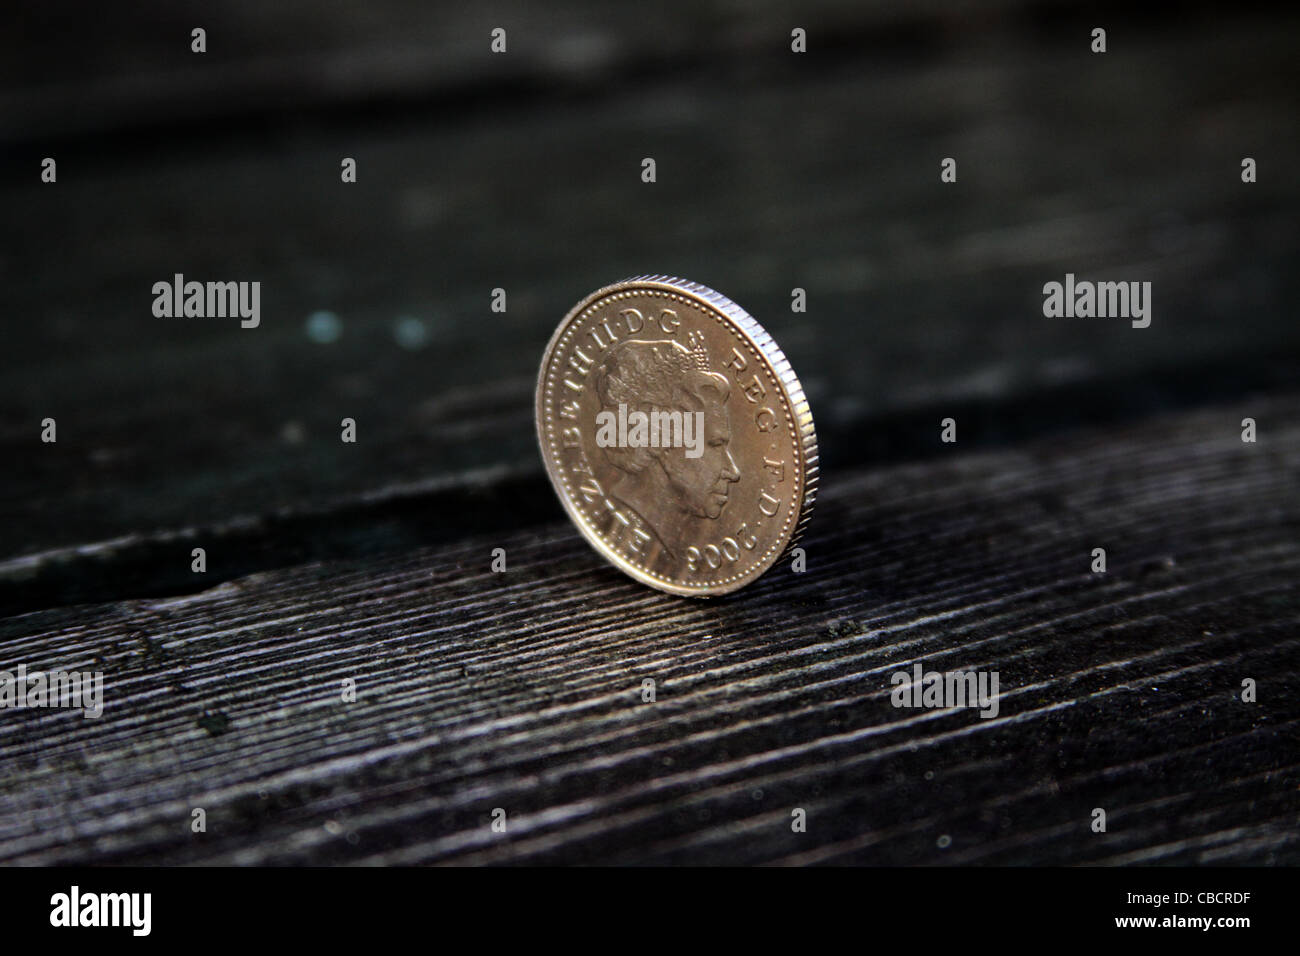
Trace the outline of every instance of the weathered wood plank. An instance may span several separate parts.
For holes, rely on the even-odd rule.
[[[0,723],[0,858],[10,862],[422,863],[427,862],[1061,863],[1122,862],[1298,863],[1299,859],[1300,600],[1295,586],[1300,564],[1300,396],[1195,411],[988,452],[963,452],[918,463],[826,475],[801,578],[780,568],[752,588],[714,603],[677,599],[642,588],[606,566],[563,523],[362,562],[329,562],[251,576],[190,596],[43,611],[0,621],[0,662],[105,670],[107,710],[98,722],[68,712],[10,711]],[[928,669],[996,669],[1002,690],[999,716],[894,709],[889,675],[920,660]],[[1242,444],[1236,424],[1248,413],[1262,422],[1259,444]],[[490,548],[507,548],[508,573],[488,572]],[[1090,574],[1090,549],[1108,548],[1108,573]],[[1236,699],[1244,677],[1259,681],[1258,704]],[[190,833],[190,810],[206,808],[208,832]],[[1089,832],[1092,808],[1107,809],[1108,832]],[[508,811],[507,835],[489,829],[494,807]],[[793,807],[808,811],[807,833],[790,831]],[[340,701],[340,682],[358,681],[357,703]],[[654,704],[639,696],[645,678],[657,682]]]
[[[823,58],[855,49],[890,53],[929,49],[936,35],[959,28],[976,44],[1033,26],[1077,20],[1081,12],[1058,0],[986,0],[977,18],[942,3],[845,3],[840,0],[751,0],[742,7],[720,0],[662,4],[652,10],[594,0],[554,0],[543,8],[523,0],[496,0],[486,8],[423,3],[418,0],[374,0],[364,5],[287,0],[270,5],[254,0],[224,0],[219,5],[153,4],[130,15],[112,15],[83,5],[55,3],[60,15],[32,16],[17,8],[0,14],[0,144],[73,139],[164,127],[170,130],[224,127],[274,116],[365,114],[435,101],[454,107],[494,96],[514,98],[606,88],[660,73],[695,69],[706,63],[788,59],[791,28],[805,28],[815,54]],[[509,56],[491,53],[489,35],[496,26],[508,30]],[[191,51],[191,30],[207,29],[207,52],[198,56]],[[1128,22],[1133,13],[1116,3],[1109,22]]]
[[[617,88],[617,95],[548,99],[541,108],[401,115],[381,124],[317,124],[271,139],[245,128],[218,150],[192,132],[143,147],[115,141],[67,159],[55,188],[15,175],[0,180],[0,204],[19,228],[0,236],[0,275],[10,316],[0,369],[0,602],[24,607],[173,591],[185,585],[187,545],[318,514],[353,514],[373,503],[449,488],[459,503],[500,481],[538,477],[529,403],[537,357],[561,313],[586,291],[622,275],[662,269],[707,281],[753,310],[785,348],[810,393],[828,466],[849,467],[932,444],[938,416],[961,414],[966,442],[1018,439],[1051,423],[1084,422],[1278,387],[1297,379],[1300,345],[1290,307],[1298,294],[1300,183],[1281,172],[1300,143],[1292,32],[1240,19],[1215,29],[1146,29],[1129,38],[1138,48],[1090,61],[1057,35],[1036,46],[974,45],[957,58],[809,58],[805,68],[762,59],[743,71],[688,70]],[[1153,281],[1155,319],[1147,331],[1095,320],[1044,320],[1040,288],[1068,272]],[[152,317],[151,284],[178,271],[194,277],[263,280],[263,326]],[[322,540],[323,520],[302,531],[321,555],[401,549],[410,539],[368,528]],[[266,533],[240,549],[248,562],[227,574],[293,563],[297,537]],[[306,316],[320,308],[339,313],[343,337],[325,346],[304,335]],[[423,347],[402,347],[396,328],[403,315],[423,324]],[[938,188],[938,157],[960,154],[960,184]],[[355,187],[338,183],[338,157],[357,155],[363,172]],[[1260,161],[1260,183],[1243,186],[1236,167],[1246,148]],[[639,159],[651,152],[660,160],[660,182],[640,184]],[[59,422],[59,445],[40,444],[38,423],[49,415]],[[789,289],[808,289],[810,312],[790,314]],[[507,315],[488,312],[491,288],[510,292]],[[358,420],[358,445],[337,440],[342,417]]]

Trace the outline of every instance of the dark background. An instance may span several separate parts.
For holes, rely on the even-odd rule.
[[[59,712],[10,712],[0,723],[0,858],[25,862],[477,862],[1295,862],[1297,621],[1300,334],[1296,330],[1298,16],[1266,5],[990,3],[427,4],[386,2],[54,4],[7,12],[0,27],[0,279],[5,313],[0,386],[0,664],[104,668],[109,708],[101,722]],[[807,388],[821,442],[824,493],[806,542],[810,572],[797,579],[782,567],[736,597],[703,605],[644,590],[605,566],[564,522],[536,453],[531,397],[543,345],[567,308],[596,286],[653,271],[712,285],[747,308],[778,340]],[[887,704],[888,675],[915,662],[1000,669],[1007,700],[994,723],[960,712],[907,722]],[[235,320],[154,318],[151,285],[179,271],[188,279],[262,282],[262,326],[244,331]],[[1153,321],[1043,318],[1041,288],[1065,276],[1153,282]],[[337,340],[313,341],[308,317],[325,309],[339,318]],[[496,805],[520,822],[508,839],[486,829]],[[330,703],[348,675],[364,688],[355,707]],[[820,822],[805,835],[788,832],[793,805]],[[1235,699],[1243,676],[1261,682],[1258,705]],[[1126,824],[1090,833],[1096,805]],[[1088,573],[1095,546],[1111,555],[1106,577]],[[958,420],[958,444],[939,442],[940,419]],[[1089,52],[1092,27],[1108,29],[1108,53]],[[643,678],[659,681],[659,703],[639,703]],[[492,548],[507,548],[509,572],[488,571]],[[1259,443],[1239,441],[1244,416],[1258,419]],[[58,160],[58,184],[39,182],[44,156]],[[210,831],[190,833],[190,808],[202,805]],[[341,158],[357,159],[358,183],[340,183]],[[357,420],[358,443],[339,442],[341,418]],[[791,288],[807,289],[808,313],[790,312]],[[44,417],[58,420],[58,444],[40,443]],[[808,53],[789,51],[794,26],[808,30]],[[207,53],[190,53],[192,27],[207,29]],[[495,26],[508,30],[508,53],[489,52]],[[1258,183],[1241,183],[1242,157],[1258,161]],[[208,572],[191,573],[191,548],[207,549]],[[941,184],[939,162],[952,156],[959,182]],[[658,182],[640,182],[644,156],[656,158]],[[488,308],[495,287],[508,291],[506,314]]]

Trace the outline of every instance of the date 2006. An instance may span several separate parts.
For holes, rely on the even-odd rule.
[[[719,569],[724,562],[733,564],[741,558],[742,550],[753,551],[757,545],[757,536],[748,531],[748,523],[742,523],[734,536],[725,537],[719,544],[708,544],[702,548],[692,545],[686,549],[685,556],[688,571],[693,572]]]

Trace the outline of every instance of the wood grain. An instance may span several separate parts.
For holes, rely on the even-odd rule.
[[[1300,572],[1300,396],[1174,414],[1128,426],[1071,433],[996,451],[962,451],[912,464],[829,474],[806,545],[809,570],[800,577],[781,567],[732,598],[703,603],[654,593],[612,571],[563,523],[361,562],[326,562],[250,576],[190,596],[46,610],[0,621],[0,661],[105,670],[107,709],[98,722],[68,712],[11,711],[0,724],[0,858],[15,863],[574,863],[1298,863]],[[920,660],[929,669],[996,669],[1003,693],[999,716],[892,708],[889,675]],[[1238,421],[1249,413],[1260,421],[1260,443],[1242,444]],[[1108,573],[1089,573],[1091,548],[1108,549]],[[507,548],[508,572],[489,572],[490,548]],[[1258,681],[1258,703],[1237,700],[1245,677]],[[207,833],[190,833],[191,808],[207,810]],[[1089,831],[1093,807],[1108,811],[1107,833]],[[807,833],[791,832],[794,807],[807,810]],[[340,701],[341,681],[357,680],[357,702]],[[489,828],[496,807],[509,815],[506,835]],[[656,702],[641,701],[642,680],[655,680]]]
[[[99,721],[66,711],[0,710],[0,862],[25,864],[222,863],[1294,864],[1300,861],[1300,498],[1300,341],[1292,307],[1300,293],[1300,180],[1288,173],[1300,143],[1294,12],[1005,0],[955,12],[937,4],[693,3],[647,13],[579,0],[452,11],[401,0],[354,6],[236,1],[221,6],[170,3],[149,21],[89,11],[0,29],[1,284],[7,316],[0,384],[0,667],[101,669],[108,707]],[[604,565],[564,520],[537,461],[530,406],[537,360],[560,315],[593,287],[646,271],[684,274],[728,293],[765,323],[802,377],[821,437],[824,480],[801,576],[783,568],[729,599],[698,603],[648,591]],[[173,276],[263,282],[261,327],[153,317],[151,287]],[[1043,318],[1041,288],[1065,275],[1153,282],[1153,324]],[[999,672],[999,715],[893,708],[890,676],[915,665]],[[306,334],[313,311],[337,312],[342,336],[326,344]],[[1088,54],[1087,32],[1100,15],[1111,29],[1111,52]],[[194,17],[208,18],[210,54],[185,52]],[[809,54],[787,51],[794,14],[809,28]],[[501,17],[512,55],[493,58],[485,41]],[[41,156],[58,156],[58,184],[37,181]],[[939,159],[958,158],[958,183],[938,183]],[[339,183],[341,157],[358,159],[358,183]],[[945,416],[959,421],[958,445],[938,441]],[[639,182],[642,157],[657,158],[659,182]],[[338,441],[343,416],[358,421],[356,445]],[[58,419],[59,443],[39,442],[44,417]],[[189,571],[194,546],[208,549],[207,574]],[[488,310],[493,288],[509,291],[507,314]],[[1245,416],[1259,421],[1259,443],[1239,440]],[[1258,160],[1259,182],[1240,182],[1245,155]],[[789,311],[794,286],[808,291],[808,313]],[[488,571],[494,547],[507,549],[508,572]],[[1108,572],[1090,573],[1094,547],[1107,549]]]
[[[180,129],[99,141],[65,154],[57,187],[41,185],[24,150],[0,182],[0,204],[22,228],[0,236],[0,278],[10,316],[0,360],[0,502],[0,605],[23,609],[181,590],[188,542],[448,489],[434,509],[453,514],[483,486],[540,474],[529,409],[538,356],[560,316],[586,292],[626,275],[666,271],[702,281],[733,297],[763,321],[801,374],[831,468],[932,452],[937,418],[961,415],[965,442],[995,445],[1075,422],[1095,423],[1285,386],[1300,377],[1300,342],[1289,305],[1300,295],[1300,183],[1282,172],[1300,144],[1293,28],[1243,19],[1134,30],[1113,57],[1088,59],[1067,30],[1036,38],[978,33],[947,56],[869,54],[741,56],[609,87],[462,112],[436,104],[371,122],[357,117],[198,133]],[[1043,319],[1041,287],[1066,274],[1153,281],[1154,324],[1138,333],[1123,321]],[[262,281],[262,326],[153,317],[151,284],[174,276]],[[411,542],[399,533],[323,534],[330,521],[311,522],[321,547],[306,556],[400,550]],[[266,532],[247,542],[233,576],[302,559],[283,544],[295,536]],[[343,337],[323,346],[304,334],[308,315],[322,308],[339,314]],[[424,323],[423,347],[403,348],[394,331],[403,316]],[[938,184],[939,159],[960,156],[959,183]],[[1243,150],[1259,159],[1260,182],[1239,182]],[[361,163],[355,187],[338,182],[342,155]],[[659,183],[639,182],[641,157],[658,157]],[[790,313],[790,288],[807,289],[809,312]],[[59,444],[40,443],[40,421],[58,420]],[[359,423],[356,446],[338,441],[344,416]],[[488,310],[494,287],[510,293],[505,316]]]

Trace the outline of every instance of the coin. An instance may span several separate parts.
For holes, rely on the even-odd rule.
[[[809,517],[818,482],[818,453],[812,417],[802,387],[780,349],[752,316],[726,297],[698,283],[666,276],[640,276],[599,289],[575,305],[554,332],[543,357],[536,394],[537,429],[547,473],[570,518],[596,551],[636,580],[674,594],[704,597],[733,592],[761,576],[795,545]]]

